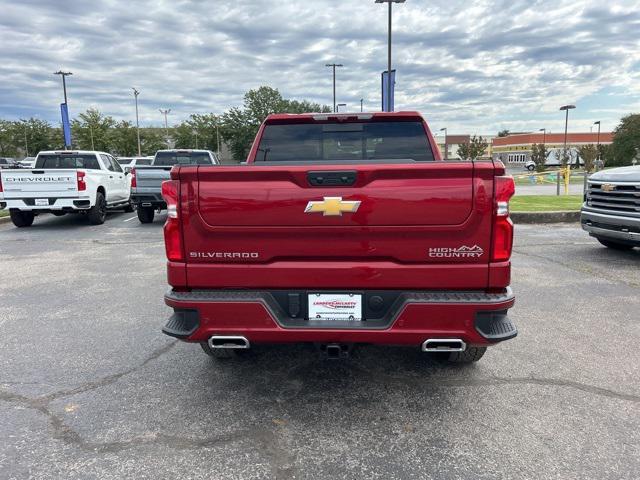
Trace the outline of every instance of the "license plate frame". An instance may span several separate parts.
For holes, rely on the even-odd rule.
[[[49,206],[49,199],[47,198],[36,198],[34,202],[34,205],[37,206]]]
[[[337,322],[342,321],[354,321],[358,322],[363,321],[363,294],[356,292],[338,292],[334,293],[320,292],[307,292],[307,299],[308,303],[307,316],[308,320],[319,321]]]

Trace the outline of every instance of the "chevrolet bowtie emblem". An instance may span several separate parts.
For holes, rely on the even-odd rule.
[[[305,209],[305,213],[323,213],[323,216],[341,216],[343,212],[349,212],[353,213],[357,211],[360,205],[361,201],[343,201],[341,197],[324,197],[322,201],[309,201]]]
[[[602,190],[607,192],[614,191],[616,188],[616,186],[612,184],[604,183],[606,184],[602,184],[601,189]]]

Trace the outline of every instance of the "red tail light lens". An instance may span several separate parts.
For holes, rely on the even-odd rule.
[[[87,187],[85,180],[85,177],[86,173],[82,171],[78,171],[76,172],[77,176],[77,190],[80,191],[86,191]]]
[[[162,195],[167,205],[167,219],[164,226],[164,234],[167,259],[171,261],[184,261],[182,239],[182,235],[178,210],[179,188],[179,182],[175,180],[170,180],[162,183]]]
[[[2,180],[2,176],[0,173],[0,192],[3,192]]]
[[[131,186],[132,188],[136,188],[137,186],[136,173],[135,168],[132,168],[130,174],[131,172]]]
[[[495,179],[495,209],[493,219],[492,249],[491,260],[494,262],[507,261],[511,257],[513,242],[513,224],[509,217],[509,201],[515,193],[515,184],[513,178],[509,176],[497,176]]]

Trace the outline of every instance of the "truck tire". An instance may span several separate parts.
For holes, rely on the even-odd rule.
[[[138,217],[140,222],[144,224],[151,223],[153,222],[155,213],[153,207],[138,207],[137,212]]]
[[[247,350],[223,349],[212,349],[207,342],[201,342],[200,345],[204,353],[213,358],[225,360],[224,359],[240,358],[246,355]]]
[[[597,238],[597,239],[600,243],[608,248],[621,251],[625,251],[634,248],[633,245],[618,242],[610,240],[600,239],[602,238]]]
[[[459,352],[451,352],[448,357],[449,362],[461,364],[468,363],[476,362],[482,358],[486,351],[488,347],[468,347],[465,351]]]
[[[35,216],[33,212],[29,211],[22,211],[14,209],[10,209],[10,217],[14,225],[19,228],[31,226],[33,223]]]
[[[106,213],[107,207],[105,198],[102,192],[96,192],[96,202],[94,206],[90,208],[87,215],[91,224],[95,225],[99,225],[104,223],[106,218]]]

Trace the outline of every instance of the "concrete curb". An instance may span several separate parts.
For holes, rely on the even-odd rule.
[[[525,224],[556,223],[570,223],[579,222],[580,218],[580,211],[552,211],[548,212],[511,212],[510,217],[514,223]]]

